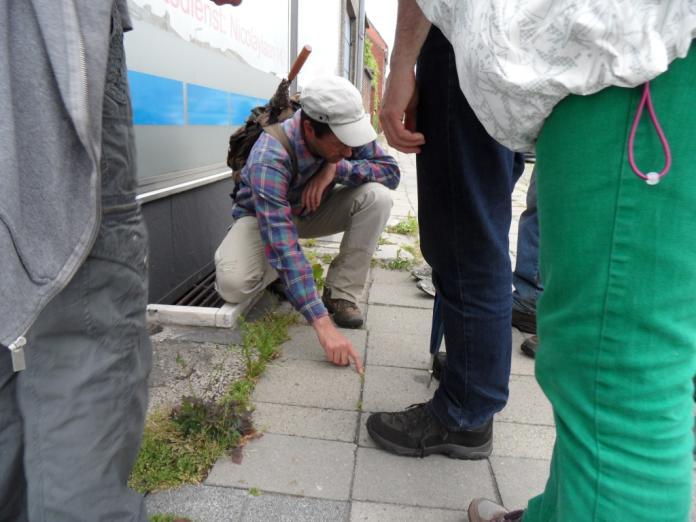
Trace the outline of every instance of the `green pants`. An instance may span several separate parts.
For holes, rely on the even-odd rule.
[[[541,270],[545,289],[538,306],[540,346],[536,361],[536,377],[553,406],[557,432],[549,479],[543,494],[531,500],[523,522],[550,521],[688,521],[692,491],[692,379],[696,373],[696,45],[687,58],[674,61],[667,72],[651,82],[654,105],[673,152],[673,168],[657,186],[649,186],[632,172],[627,157],[628,135],[643,89],[608,88],[592,96],[570,96],[557,106],[545,124],[537,145],[538,191],[541,244]],[[635,141],[636,160],[642,171],[660,171],[664,162],[662,147],[645,111]]]

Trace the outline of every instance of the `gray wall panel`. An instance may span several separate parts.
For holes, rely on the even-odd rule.
[[[208,165],[212,167],[225,165],[229,137],[234,128],[230,127],[204,126],[146,126],[140,125],[135,127],[138,171],[141,182],[146,182],[148,177],[176,171],[193,169]]]
[[[232,220],[230,216],[232,200],[228,197],[234,185],[230,179],[211,184],[143,205],[143,211],[150,235],[150,302],[172,304],[213,266],[214,251],[222,240]]]

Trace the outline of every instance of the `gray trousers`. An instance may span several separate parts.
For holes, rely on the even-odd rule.
[[[314,238],[344,232],[338,255],[334,258],[327,273],[325,285],[333,299],[339,298],[357,303],[364,287],[372,258],[380,236],[389,217],[393,202],[388,187],[373,182],[354,187],[337,186],[315,212],[308,216],[296,218],[295,223],[299,238]],[[230,229],[215,254],[216,276],[216,286],[219,294],[227,301],[233,303],[242,302],[278,277],[276,270],[267,261],[256,217],[244,217],[237,220]]]
[[[27,334],[26,370],[13,374],[8,350],[0,350],[0,522],[147,521],[143,498],[126,486],[139,447],[147,406],[147,380],[151,365],[151,349],[146,327],[147,279],[146,273],[147,235],[138,204],[135,200],[134,145],[120,22],[116,15],[112,32],[103,119],[102,184],[102,218],[98,236],[87,259],[67,286],[44,309]]]

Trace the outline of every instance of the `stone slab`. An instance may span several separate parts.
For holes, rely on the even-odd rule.
[[[250,488],[254,487],[264,491],[310,497],[338,500],[348,500],[354,465],[356,446],[353,444],[272,434],[268,434],[250,442],[244,448],[241,464],[235,464],[228,456],[220,457],[206,480],[206,485]]]
[[[378,245],[377,250],[373,253],[373,258],[379,260],[388,261],[396,259],[403,259],[409,261],[413,261],[414,257],[412,254],[398,245],[388,244]]]
[[[430,389],[426,387],[429,379],[429,373],[424,370],[418,370],[368,365],[365,374],[365,380],[362,403],[362,410],[367,411],[396,411],[405,409],[409,405],[428,401],[432,396],[436,388],[435,381]]]
[[[304,407],[256,402],[253,417],[255,427],[259,430],[270,433],[347,442],[354,442],[359,414],[355,412]]]
[[[467,517],[466,512],[461,511],[425,508],[368,502],[353,502],[350,519],[351,522],[422,522],[426,521],[449,522],[467,522]]]
[[[379,267],[374,267],[371,272],[370,280],[374,283],[378,283],[388,285],[415,285],[416,281],[411,275],[409,271],[394,271]]]
[[[314,328],[308,325],[297,325],[290,328],[288,332],[290,339],[281,345],[282,353],[280,360],[304,360],[325,361],[325,354],[317,338]],[[367,331],[359,329],[348,329],[338,328],[339,332],[346,337],[350,341],[364,360],[366,344]]]
[[[497,417],[498,420],[527,424],[531,424],[553,426],[554,422],[552,412],[551,405],[543,394],[534,377],[526,376],[512,375],[510,379],[508,404]]]
[[[496,421],[494,425],[493,438],[493,455],[500,457],[514,457],[536,459],[551,459],[556,434],[554,427]]]
[[[415,246],[417,242],[417,237],[401,234],[395,233],[391,233],[384,231],[380,237],[382,244],[391,244],[401,246]]]
[[[378,328],[373,328],[369,334],[368,343],[369,365],[390,366],[428,370],[430,366],[429,338],[422,335],[406,334],[397,335],[392,332],[386,332]]]
[[[242,340],[241,332],[236,328],[197,327],[191,326],[163,325],[161,331],[150,337],[153,343],[168,340],[182,342],[186,341],[199,343],[204,342],[227,345],[234,344],[240,344]]]
[[[339,367],[326,362],[295,360],[275,361],[268,369],[257,385],[253,395],[253,401],[265,402],[332,409],[353,411],[357,409],[357,405],[360,398],[361,382],[360,376],[355,372],[353,367]]]
[[[465,510],[472,497],[482,496],[495,499],[495,492],[489,466],[486,460],[470,461],[451,459],[443,456],[435,455],[422,459],[397,456],[380,450],[365,448],[358,448],[355,478],[353,488],[353,498],[357,500],[425,507]]]
[[[396,307],[377,305],[370,305],[367,316],[367,328],[370,332],[378,330],[382,332],[399,335],[416,335],[429,340],[432,318],[432,310]]]
[[[371,304],[378,304],[403,307],[418,308],[425,309],[432,311],[434,299],[416,287],[416,282],[414,279],[412,284],[397,285],[391,284],[384,284],[376,282],[372,285],[368,302]]]
[[[150,494],[146,498],[147,511],[151,515],[158,513],[163,514],[186,516],[197,522],[236,522],[240,519],[247,496],[247,492],[224,487],[194,486],[185,486],[180,488]]]
[[[233,304],[225,303],[221,308],[154,304],[147,304],[147,315],[148,321],[156,322],[162,324],[167,324],[230,328],[235,325],[239,317],[251,309],[262,296],[264,291],[259,291],[240,304]]]
[[[147,309],[147,313],[148,321],[154,321],[163,324],[192,325],[213,327],[217,326],[216,317],[221,308],[207,307],[184,306],[157,304],[148,304]]]
[[[241,522],[319,522],[330,521],[334,522],[348,521],[350,514],[350,504],[346,502],[297,497],[264,493],[257,497],[250,496],[247,503]]]
[[[504,505],[511,510],[525,508],[529,499],[543,492],[549,473],[550,460],[525,459],[508,457],[490,457],[490,461],[494,474]]]

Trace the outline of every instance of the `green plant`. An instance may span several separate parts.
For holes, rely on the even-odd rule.
[[[148,517],[149,522],[173,522],[178,519],[183,518],[179,515],[164,514],[158,513],[152,514]]]
[[[371,107],[372,117],[371,122],[375,130],[379,131],[379,123],[378,112],[380,103],[378,87],[381,81],[380,74],[380,70],[373,52],[372,42],[368,39],[364,39],[363,60],[364,67],[370,71],[371,75],[371,85],[375,92],[375,95],[373,99],[373,106]]]
[[[236,403],[229,401],[224,403],[216,401],[206,400],[196,397],[184,397],[179,405],[172,410],[170,417],[183,436],[202,435],[211,440],[219,442],[225,448],[236,446],[242,436],[252,432],[251,415],[245,404]]]
[[[322,291],[325,283],[324,271],[323,267],[321,263],[316,263],[312,265],[312,273],[318,293]]]
[[[315,252],[309,251],[304,252],[306,258],[312,269],[312,274],[318,291],[321,292],[323,289],[325,282],[324,274],[324,270],[320,259]]]
[[[397,250],[397,257],[391,260],[387,263],[386,267],[391,270],[408,270],[413,267],[414,261],[410,259],[401,256],[402,249],[401,248]]]
[[[257,497],[261,495],[261,490],[257,487],[251,487],[248,491],[248,493],[252,496]]]
[[[387,232],[400,234],[403,235],[413,236],[417,235],[418,231],[418,223],[417,218],[412,216],[409,214],[406,218],[395,225],[386,228]]]
[[[226,449],[216,440],[208,439],[200,434],[183,435],[179,428],[165,412],[157,412],[149,418],[144,432],[140,451],[129,481],[131,487],[143,493],[176,486],[185,483],[198,483],[203,479],[218,457]]]
[[[245,377],[234,382],[227,390],[221,399],[222,404],[230,402],[236,403],[248,410],[250,409],[249,399],[254,388],[254,381],[247,377]]]
[[[372,78],[371,81],[372,86],[376,89],[379,84],[379,68],[375,57],[373,52],[372,43],[369,39],[364,39],[363,59],[364,67],[370,70]]]
[[[188,483],[197,483],[203,480],[219,456],[240,446],[255,433],[251,421],[252,406],[249,401],[256,381],[268,361],[277,357],[279,344],[288,339],[287,328],[297,321],[297,314],[271,314],[253,323],[240,320],[242,332],[242,352],[247,363],[247,375],[233,382],[218,401],[206,400],[194,396],[182,398],[181,402],[168,412],[160,411],[151,414],[146,424],[140,452],[129,481],[131,487],[144,493]],[[156,522],[167,522],[164,517]]]

